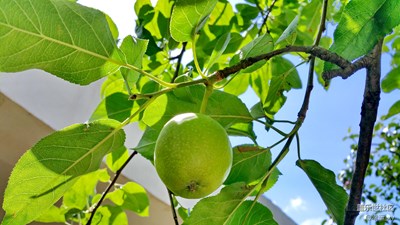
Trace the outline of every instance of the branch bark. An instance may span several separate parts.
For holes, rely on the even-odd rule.
[[[100,199],[94,206],[90,212],[91,214],[86,224],[87,225],[91,225],[93,219],[96,212],[101,205],[104,200],[106,196],[114,185],[120,175],[125,167],[138,152],[134,151],[124,163],[121,167],[115,174],[112,180],[103,193]]]
[[[278,49],[271,52],[242,60],[241,62],[233,66],[225,68],[216,72],[214,75],[217,81],[224,79],[230,75],[235,73],[252,65],[257,62],[263,60],[267,60],[267,61],[273,57],[286,53],[295,52],[301,52],[309,54],[312,56],[317,57],[323,60],[334,64],[338,66],[343,69],[344,69],[352,65],[352,63],[339,55],[321,47],[315,46],[287,46],[284,48]]]
[[[367,71],[367,74],[361,113],[360,129],[356,161],[351,186],[349,199],[346,211],[344,225],[354,225],[356,217],[360,214],[356,206],[360,204],[366,170],[368,165],[369,161],[374,125],[376,120],[380,97],[381,58],[382,40],[374,48],[371,55],[367,58],[368,60],[366,67]]]

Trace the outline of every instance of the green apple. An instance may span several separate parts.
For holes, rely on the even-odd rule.
[[[154,158],[155,167],[159,176],[169,190],[178,196],[192,199],[205,197],[213,192],[221,185],[226,178],[230,170],[232,162],[232,151],[228,136],[224,128],[216,121],[207,115],[192,113],[185,113],[176,116],[166,123],[161,132],[156,142]]]

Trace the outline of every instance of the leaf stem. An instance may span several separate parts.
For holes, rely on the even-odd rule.
[[[195,66],[197,71],[203,79],[206,79],[207,77],[202,71],[199,64],[197,56],[196,47],[197,38],[196,37],[196,33],[193,34],[192,43],[192,49],[194,61]]]
[[[300,152],[301,154],[300,145],[300,138],[298,132],[297,132],[295,136],[296,136],[297,151],[298,155],[298,159],[301,160],[301,156]]]
[[[95,206],[92,211],[91,209],[90,212],[91,214],[88,221],[87,221],[86,225],[90,225],[91,224],[95,214],[98,209],[101,205],[101,204],[104,200],[107,194],[111,189],[114,185],[125,167],[138,152],[134,151],[124,163],[121,167],[115,174],[112,180],[103,193],[100,199],[95,205]]]
[[[177,57],[178,61],[177,62],[176,71],[175,69],[174,75],[172,79],[172,82],[174,82],[177,77],[178,77],[181,64],[183,55],[186,49],[187,43],[188,42],[183,42],[182,44],[182,48],[180,53]]]
[[[213,84],[206,83],[206,87],[202,101],[200,109],[200,113],[204,114],[206,111],[208,100],[213,91]]]
[[[258,119],[254,119],[254,121],[258,122],[269,128],[270,128],[282,136],[287,137],[287,134],[274,126],[268,123]]]
[[[133,100],[144,99],[150,99],[161,95],[169,92],[177,88],[180,88],[194,85],[199,84],[203,84],[207,82],[207,80],[205,79],[197,79],[199,80],[187,81],[188,82],[174,83],[175,85],[176,83],[175,87],[167,88],[161,90],[156,92],[148,93],[143,94],[139,93],[132,94],[129,99]]]
[[[266,32],[269,33],[269,31],[267,23],[269,16],[272,10],[272,9],[278,0],[273,0],[273,1],[269,7],[268,8],[265,16],[258,32],[258,35],[260,35],[262,31],[262,29],[265,25],[266,29]]]
[[[147,72],[132,65],[128,64],[121,65],[129,69],[136,71],[140,73],[163,86],[166,87],[172,88],[176,86],[176,84],[174,83],[170,83],[158,78],[155,76]]]

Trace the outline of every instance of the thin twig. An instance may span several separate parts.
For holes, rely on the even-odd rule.
[[[313,87],[314,72],[315,66],[315,56],[313,55],[311,56],[310,57],[310,62],[308,74],[307,90],[306,91],[302,107],[299,113],[298,114],[298,118],[303,121],[305,119],[306,113],[308,109],[310,98],[310,97]],[[324,0],[322,9],[321,18],[321,19],[318,32],[315,40],[314,41],[314,47],[316,47],[319,45],[322,34],[325,30],[326,16],[327,12],[328,0]]]
[[[173,193],[168,189],[167,188],[168,192],[169,198],[171,206],[172,215],[175,223],[175,225],[179,225],[177,214],[175,210],[175,208],[173,200]]]
[[[351,185],[349,198],[345,216],[344,225],[354,225],[357,215],[358,217],[357,205],[361,203],[361,198],[364,182],[366,170],[368,166],[371,150],[371,146],[375,122],[376,120],[380,97],[381,57],[382,45],[382,41],[381,39],[372,52],[370,60],[367,66],[367,75],[365,84],[364,97],[362,105],[360,126],[360,130],[357,153],[354,171]]]
[[[134,151],[124,163],[121,167],[115,174],[111,182],[103,193],[99,201],[96,203],[94,208],[92,209],[94,210],[90,210],[91,214],[89,219],[86,224],[86,225],[90,225],[96,212],[101,205],[101,204],[104,200],[107,194],[111,189],[114,185],[120,175],[125,167],[138,152]]]
[[[268,24],[267,26],[267,21],[272,10],[272,9],[278,0],[274,0],[268,8],[265,16],[262,23],[260,28],[258,32],[258,35],[260,35],[262,31],[262,29],[265,25],[266,29],[266,32],[269,33]]]
[[[178,59],[176,69],[174,73],[174,75],[172,79],[172,82],[174,82],[177,77],[178,77],[180,68],[183,55],[186,49],[187,43],[188,42],[183,42],[182,44],[182,48],[180,53],[177,57]]]
[[[298,159],[301,160],[301,149],[300,142],[300,138],[298,133],[296,133],[296,139],[297,149]]]

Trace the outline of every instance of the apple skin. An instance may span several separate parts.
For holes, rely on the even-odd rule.
[[[201,198],[210,194],[220,187],[229,173],[232,163],[232,150],[228,136],[224,128],[216,121],[207,115],[194,113],[184,113],[176,116],[169,120],[162,129],[155,146],[154,162],[157,173],[168,189],[176,195],[184,198],[193,199]]]

